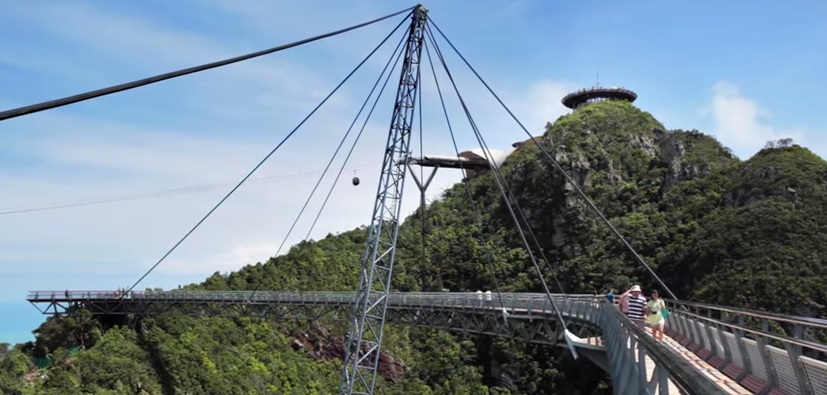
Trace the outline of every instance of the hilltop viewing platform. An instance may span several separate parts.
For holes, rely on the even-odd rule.
[[[610,100],[619,100],[633,102],[637,99],[637,94],[631,90],[621,87],[605,87],[595,86],[590,88],[585,88],[568,94],[562,99],[562,103],[567,107],[574,110],[588,104],[601,101]]]

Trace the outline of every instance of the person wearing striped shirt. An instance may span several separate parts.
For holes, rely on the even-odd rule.
[[[645,318],[645,311],[647,303],[646,297],[642,295],[642,291],[639,285],[635,285],[624,293],[621,297],[622,298],[621,302],[625,308],[624,312],[630,320],[631,320],[642,329],[644,329]]]

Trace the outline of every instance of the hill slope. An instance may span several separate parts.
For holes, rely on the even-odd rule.
[[[809,315],[825,315],[827,287],[824,283],[827,224],[827,162],[798,145],[765,149],[742,163],[711,137],[696,131],[666,131],[652,116],[624,102],[600,102],[566,115],[548,126],[543,143],[679,297]],[[81,313],[61,323],[50,319],[40,327],[37,342],[2,352],[0,386],[38,394],[166,394],[335,393],[345,327],[300,323],[271,323],[252,318],[237,319],[149,318],[134,322],[99,321]],[[491,173],[453,187],[427,208],[424,251],[418,213],[402,225],[394,284],[398,290],[476,290],[539,291],[539,283]],[[381,385],[386,393],[451,394],[574,394],[609,393],[607,375],[585,361],[571,361],[563,350],[429,330],[391,327],[387,332]],[[624,289],[636,282],[651,290],[653,281],[532,144],[519,148],[503,165],[503,174],[565,293],[601,293],[610,288]],[[224,275],[217,273],[192,289],[252,289],[261,279],[264,289],[353,290],[366,232],[357,229],[295,246],[286,255]],[[32,365],[28,356],[54,358],[51,367],[43,371],[45,378],[25,375]],[[65,350],[79,347],[84,349],[71,357]],[[779,291],[793,294],[793,298],[776,298]]]

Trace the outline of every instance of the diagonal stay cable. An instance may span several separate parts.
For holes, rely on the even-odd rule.
[[[517,211],[518,218],[521,218],[529,232],[529,236],[532,240],[537,249],[542,259],[545,263],[554,281],[561,293],[565,294],[566,293],[556,273],[549,260],[545,254],[535,234],[517,200],[504,176],[503,177],[503,184],[509,197],[506,204],[513,204]],[[482,149],[490,151],[490,150],[483,136],[480,133],[481,145]],[[430,34],[429,36],[433,41],[435,36],[434,36],[429,26],[426,26]]]
[[[382,21],[407,12],[409,14],[416,7],[411,7],[404,10],[346,28],[279,46],[240,56],[166,73],[134,81],[71,96],[4,111],[0,113],[0,121],[72,104],[91,99],[140,87],[178,77],[228,65],[277,52],[344,33]]]
[[[506,191],[508,198],[508,204],[513,204],[517,211],[518,218],[521,218],[523,222],[524,222],[529,233],[529,237],[531,238],[539,253],[561,293],[565,294],[566,293],[561,284],[550,262],[546,256],[528,221],[527,217],[524,213],[519,204],[515,194],[512,191],[504,175],[502,175],[503,181],[503,185]],[[484,149],[488,150],[490,153],[490,149],[481,133],[480,135],[481,143]]]
[[[521,128],[539,148],[566,180],[578,193],[590,207],[611,230],[630,252],[633,256],[654,278],[663,289],[675,300],[679,300],[671,290],[637,252],[620,232],[580,187],[562,167],[559,163],[543,146],[540,142],[536,140],[523,124],[506,105],[446,36],[433,21],[429,16],[429,24],[433,26],[440,34],[475,75]]]
[[[308,231],[305,239],[309,239],[310,235],[315,227],[334,189],[344,170],[345,166],[349,160],[373,113],[376,108],[380,98],[382,97],[384,91],[388,84],[397,64],[400,64],[399,60],[404,53],[401,50],[394,64],[394,68],[388,73],[385,81],[381,89],[365,119],[356,138],[344,160],[343,164],[340,168],[338,173],[327,195],[324,200],[322,205]]]
[[[513,209],[508,202],[508,198],[501,183],[499,169],[489,152],[483,148],[483,153],[492,166],[492,174],[504,200],[507,208],[514,222],[531,261],[538,273],[540,281],[551,305],[556,313],[558,320],[558,324],[566,329],[566,322],[557,304],[552,296],[541,269],[536,259]],[[462,106],[471,127],[481,147],[483,145],[479,131],[462,96],[457,87],[454,79],[435,40],[433,42],[436,52]],[[576,357],[576,350],[572,347],[569,348]]]
[[[421,193],[420,211],[421,227],[421,244],[420,265],[424,267],[426,256],[426,211],[425,209],[427,204],[425,200],[426,196],[424,190]],[[417,90],[418,102],[418,116],[419,118],[418,123],[419,135],[420,155],[421,159],[425,157],[424,152],[423,119],[423,106],[421,90]],[[424,176],[424,167],[420,166],[420,182],[426,182]],[[421,81],[421,67],[416,70],[419,74],[417,81]],[[426,45],[426,41],[423,41],[423,46]],[[421,188],[425,188],[425,185],[420,185]],[[434,173],[437,169],[433,169]]]
[[[284,246],[304,213],[308,205],[312,199],[342,147],[356,124],[383,78],[387,71],[389,76],[392,71],[388,73],[388,68],[396,58],[396,64],[403,53],[400,49],[407,36],[403,35],[400,39],[399,43],[390,56],[383,69],[347,130],[314,187],[305,201],[304,204],[283,239],[274,256],[278,256]],[[259,290],[265,278],[261,277],[247,300],[252,300],[253,297]],[[363,125],[353,144],[354,148],[364,129]],[[350,156],[349,153],[338,175],[340,175]],[[385,86],[383,86],[376,99],[378,101]],[[337,182],[339,177],[336,176]],[[326,205],[327,199],[324,200]],[[385,83],[387,85],[387,78]]]
[[[504,307],[504,302],[495,267],[493,262],[491,250],[487,240],[481,214],[475,201],[468,181],[463,181],[480,233],[480,238],[484,249],[488,267],[491,273],[500,305]],[[432,73],[442,109],[456,155],[459,159],[459,151],[454,132],[447,109],[433,62],[428,45],[424,45],[426,54]],[[460,167],[463,174],[463,178],[467,178],[467,171],[460,159]],[[430,39],[424,43],[426,44],[434,39],[430,35],[425,35]]]
[[[314,115],[319,108],[323,105],[370,59],[399,28],[407,19],[403,19],[351,72],[347,76],[283,139],[251,170],[200,220],[168,251],[144,274],[123,294],[122,298],[130,291],[132,290],[159,265],[208,218],[249,178],[310,118]]]

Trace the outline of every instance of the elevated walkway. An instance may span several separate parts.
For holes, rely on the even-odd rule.
[[[400,325],[428,326],[453,331],[508,337],[539,344],[573,345],[582,356],[592,360],[611,374],[616,394],[763,394],[818,395],[827,394],[827,346],[815,340],[827,335],[827,321],[823,320],[766,313],[688,302],[666,301],[670,310],[664,342],[656,342],[647,331],[636,326],[602,297],[591,295],[552,295],[568,325],[565,331],[560,330],[555,313],[545,294],[523,293],[502,294],[502,300],[473,293],[392,293],[388,300],[388,323]],[[244,291],[222,292],[188,291],[136,292],[125,295],[111,291],[39,291],[30,293],[27,299],[45,314],[69,314],[76,309],[85,308],[94,314],[165,315],[255,315],[281,319],[345,319],[355,295],[351,292],[255,292]]]

